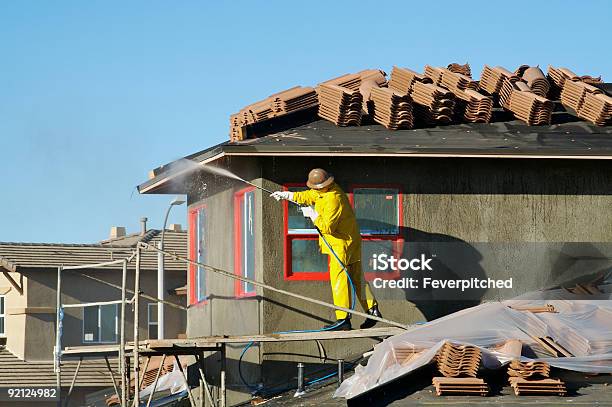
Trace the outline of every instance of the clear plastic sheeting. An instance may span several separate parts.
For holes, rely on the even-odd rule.
[[[187,388],[183,374],[180,370],[175,360],[174,362],[172,371],[159,377],[155,391],[155,393],[169,391],[172,395],[180,393],[188,389]],[[140,391],[140,399],[146,401],[153,388],[154,383],[153,383]]]
[[[542,360],[557,368],[590,373],[612,373],[612,300],[608,290],[595,296],[573,295],[566,293],[542,292],[531,295],[531,299],[519,299],[502,302],[489,302],[448,315],[423,325],[412,327],[404,333],[388,338],[376,346],[366,366],[358,366],[353,376],[344,381],[335,393],[334,397],[352,398],[407,374],[432,362],[440,347],[447,341],[459,344],[479,346],[482,352],[482,366],[487,369],[496,369],[518,356],[504,353],[503,345],[509,340],[516,339],[522,341],[524,353],[528,346],[535,357],[530,359],[523,356],[521,360]],[[574,357],[542,357],[549,354],[535,338],[550,337],[570,352]],[[509,307],[534,307],[552,304],[556,312],[533,313],[514,309]]]

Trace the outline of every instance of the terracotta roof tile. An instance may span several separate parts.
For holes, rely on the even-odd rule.
[[[400,94],[389,88],[372,88],[370,93],[369,114],[374,120],[389,129],[395,130],[402,129],[409,129],[413,127],[412,102],[410,96]]]
[[[362,107],[363,97],[359,91],[331,84],[323,84],[318,87],[319,105],[319,116],[334,123],[339,126],[360,125],[362,116]]]

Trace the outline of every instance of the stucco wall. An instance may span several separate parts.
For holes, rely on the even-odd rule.
[[[384,317],[407,323],[430,320],[479,301],[508,298],[509,294],[519,294],[530,288],[541,288],[582,276],[586,278],[612,266],[610,259],[612,251],[612,164],[608,162],[575,160],[410,159],[290,157],[269,159],[265,162],[263,176],[267,187],[274,189],[285,183],[304,182],[309,170],[318,166],[328,169],[346,191],[353,184],[400,184],[403,194],[403,225],[401,233],[406,241],[403,257],[408,257],[417,250],[438,257],[437,271],[448,277],[461,273],[471,277],[514,278],[515,293],[490,290],[479,292],[463,300],[423,296],[410,302],[410,294],[401,290],[376,290]],[[263,280],[268,284],[331,302],[329,282],[306,281],[286,281],[283,276],[283,252],[282,207],[272,200],[264,200],[265,223],[262,233],[267,244],[264,248],[267,270]],[[263,313],[264,331],[316,328],[334,317],[331,311],[265,292]],[[320,353],[315,343],[289,344],[265,344],[262,350],[265,361],[300,361],[317,360]],[[347,358],[370,348],[373,342],[366,340],[324,342],[328,358]],[[273,363],[268,371],[277,373],[284,363]],[[354,327],[363,321],[359,318],[352,318]],[[290,363],[290,373],[296,369]]]
[[[314,157],[262,158],[236,157],[223,163],[246,179],[275,190],[285,183],[303,182],[310,168],[321,166],[332,172],[340,186],[348,190],[351,184],[396,184],[401,186],[403,197],[403,214],[401,234],[406,242],[403,258],[418,250],[437,257],[435,270],[447,277],[463,273],[469,276],[500,278],[513,277],[521,289],[532,287],[542,288],[559,282],[592,275],[610,266],[612,235],[612,164],[605,161],[568,160],[319,158]],[[212,298],[208,303],[192,306],[188,314],[188,335],[256,333],[318,328],[333,319],[333,311],[259,289],[261,306],[233,298],[233,284],[209,273],[208,286]],[[257,197],[258,247],[262,256],[257,263],[256,278],[272,286],[331,302],[331,290],[327,281],[286,281],[283,271],[283,218],[282,205],[258,192]],[[211,249],[208,263],[226,270],[233,270],[233,193],[244,186],[239,182],[207,176],[192,179],[194,183],[189,199],[190,205],[207,203]],[[501,293],[491,290],[476,292],[476,296],[461,300],[435,297],[411,298],[410,293],[400,290],[376,290],[384,317],[406,323],[429,320],[484,300],[495,300],[521,291]],[[251,384],[257,379],[258,360],[262,360],[266,383],[271,384],[295,376],[295,362],[316,363],[322,361],[317,343],[293,342],[284,344],[264,344],[247,352],[243,367]],[[328,359],[349,358],[371,348],[375,340],[336,341],[323,343]],[[230,385],[239,391],[242,385],[232,370],[242,347],[230,350]],[[355,316],[353,326],[358,326],[363,321]],[[205,191],[198,187],[204,182],[208,185]]]
[[[4,274],[0,274],[0,294],[5,295],[5,338],[2,340],[6,342],[6,347],[19,357],[23,357],[25,351],[23,337],[25,331],[26,315],[20,312],[27,305],[25,295],[21,295],[10,283]],[[17,273],[9,273],[10,277],[19,285],[23,288],[25,294],[27,291],[27,280]]]
[[[213,335],[236,335],[261,333],[261,291],[257,290],[255,296],[237,298],[235,294],[235,280],[207,271],[206,280],[208,297],[206,301],[189,306],[187,332],[189,337]],[[189,209],[206,204],[206,235],[207,247],[206,264],[234,273],[234,197],[236,192],[248,186],[240,182],[204,173],[192,178],[188,198]],[[228,363],[228,399],[231,404],[247,400],[249,391],[243,386],[238,373],[237,361],[244,345],[227,347]],[[258,346],[254,346],[243,357],[242,376],[250,383],[258,383],[260,379],[260,354]],[[231,162],[245,178],[257,178],[260,170],[255,159],[245,158]],[[261,281],[265,264],[261,248],[263,244],[259,232],[255,239],[255,278]],[[207,358],[207,371],[211,383],[218,384],[218,373],[220,366],[218,355],[212,355]],[[262,223],[262,213],[261,208],[262,196],[259,190],[255,193],[255,230],[259,231]],[[188,290],[192,289],[190,280]]]

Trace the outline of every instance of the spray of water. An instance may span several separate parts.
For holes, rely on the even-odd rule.
[[[245,180],[237,175],[226,169],[221,168],[213,166],[205,165],[200,166],[196,164],[197,167],[201,169],[212,174],[237,180],[242,182],[246,182]]]

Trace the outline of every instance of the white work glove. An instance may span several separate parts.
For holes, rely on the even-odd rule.
[[[278,201],[283,200],[293,200],[293,192],[289,191],[276,191],[271,194],[270,197],[272,197]]]
[[[319,215],[318,213],[313,207],[309,206],[303,206],[305,207],[300,207],[300,211],[301,210],[304,217],[309,218],[314,222],[318,217]]]

